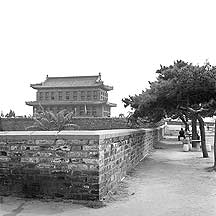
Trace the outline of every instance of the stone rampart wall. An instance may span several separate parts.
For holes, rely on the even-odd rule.
[[[114,118],[90,117],[82,117],[84,118],[79,117],[75,117],[71,122],[80,126],[80,130],[100,130],[121,129],[129,129],[130,127],[127,123],[127,119],[125,118]],[[2,127],[3,131],[24,131],[28,126],[32,126],[34,122],[33,119],[29,118],[1,118],[0,123],[0,127]],[[149,125],[146,124],[145,128],[154,127],[156,126],[154,125]],[[159,123],[161,124],[157,124],[157,126],[158,126],[164,123]]]
[[[64,131],[60,132],[52,131],[14,131],[0,132],[0,195],[13,195],[25,197],[54,198],[59,198],[79,200],[101,200],[123,178],[128,170],[135,166],[147,155],[154,145],[162,136],[163,126],[156,129],[130,129],[114,130],[92,131]]]
[[[100,130],[119,129],[124,129],[129,128],[128,124],[127,123],[127,119],[123,118],[106,118],[94,117],[90,118],[84,117],[82,118],[74,117],[72,123],[79,125],[81,130]],[[23,131],[29,126],[33,125],[34,121],[30,118],[2,118],[1,120],[1,124],[3,131]]]
[[[137,165],[141,160],[145,158],[159,139],[159,135],[162,129],[150,130],[146,130],[141,129],[137,130],[131,130],[129,133],[116,135],[116,134],[107,136],[104,138],[100,139],[99,146],[99,172],[100,198],[104,197],[110,191],[114,188],[116,184],[122,180],[126,176],[126,172]],[[156,137],[153,136],[156,135]]]

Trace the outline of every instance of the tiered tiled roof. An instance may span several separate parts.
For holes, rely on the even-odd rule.
[[[79,76],[61,77],[49,77],[47,76],[46,80],[44,82],[37,84],[31,84],[31,87],[35,89],[46,88],[67,88],[87,87],[99,87],[103,88],[108,91],[113,89],[113,87],[105,85],[104,85],[102,80],[101,79],[101,75],[99,72],[99,75],[93,76]]]

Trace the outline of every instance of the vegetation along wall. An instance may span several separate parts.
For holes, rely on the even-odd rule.
[[[10,131],[0,132],[0,195],[14,195],[24,197],[53,198],[59,198],[79,200],[102,200],[125,175],[127,171],[134,167],[138,162],[144,158],[163,135],[164,128],[162,126],[155,129],[128,129],[114,130],[92,131],[63,131],[59,132],[55,131]]]

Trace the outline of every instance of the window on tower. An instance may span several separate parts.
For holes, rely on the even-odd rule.
[[[73,100],[76,101],[77,101],[77,91],[74,91],[73,94]]]
[[[85,100],[85,91],[81,91],[81,100]]]
[[[58,99],[61,100],[62,100],[62,92],[58,92]]]
[[[55,99],[54,94],[54,92],[51,92],[51,100],[54,100]]]
[[[45,92],[45,100],[48,100],[49,98],[49,92]]]
[[[43,100],[43,92],[39,92],[39,100]]]
[[[70,98],[70,92],[66,92],[66,100],[69,100]]]
[[[91,91],[87,91],[87,100],[91,100]]]
[[[97,100],[97,91],[93,91],[93,99],[96,100]]]

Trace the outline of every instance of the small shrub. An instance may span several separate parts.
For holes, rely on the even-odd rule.
[[[34,124],[33,125],[26,128],[26,130],[46,130],[50,131],[55,130],[60,131],[66,129],[79,129],[79,126],[71,123],[72,121],[73,113],[71,112],[67,113],[69,112],[66,110],[62,110],[55,114],[54,112],[50,111],[45,111],[42,107],[42,109],[41,113],[36,113],[34,117],[33,116],[34,122]]]

